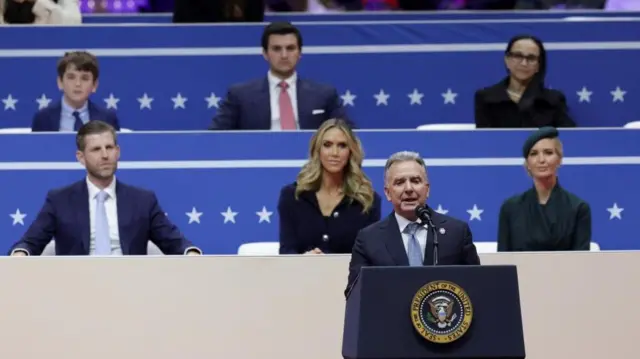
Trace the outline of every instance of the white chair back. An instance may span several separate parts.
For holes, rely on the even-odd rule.
[[[436,123],[432,124],[424,124],[417,127],[417,130],[426,131],[446,131],[469,130],[475,130],[477,126],[473,123]]]
[[[486,242],[482,241],[484,242],[473,242],[476,247],[478,253],[496,253],[497,251],[497,242]],[[600,251],[600,247],[598,243],[594,242],[590,242],[590,251]]]
[[[265,255],[279,255],[279,242],[255,242],[251,243],[246,243],[241,245],[238,249],[238,255],[252,255],[256,256]]]
[[[0,135],[1,133],[8,134],[13,134],[30,133],[32,132],[30,127],[26,128],[0,128]]]
[[[474,242],[476,248],[478,253],[496,253],[497,251],[497,242]]]
[[[629,129],[640,129],[640,121],[634,121],[626,123],[623,127]]]
[[[164,254],[153,242],[149,241],[148,243],[148,247],[147,249],[148,255],[153,256],[164,255]],[[43,251],[41,255],[44,256],[55,256],[55,240],[51,240],[48,244]]]

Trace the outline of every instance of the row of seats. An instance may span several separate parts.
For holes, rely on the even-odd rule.
[[[32,132],[30,127],[24,128],[25,127],[22,127],[18,128],[0,128],[0,133],[11,134],[15,134],[30,133]],[[120,132],[133,132],[131,129],[121,128]]]
[[[238,255],[256,256],[265,255],[279,255],[279,242],[254,242],[252,243],[246,243],[241,245],[238,250]],[[475,242],[478,253],[497,253],[497,242]],[[44,256],[51,256],[55,255],[55,241],[51,241],[45,248],[42,254]],[[149,241],[148,248],[148,255],[164,255],[156,245]],[[592,241],[590,251],[600,251],[600,246],[596,243]]]
[[[253,243],[246,243],[240,246],[238,250],[239,255],[279,255],[279,242],[255,242]],[[478,253],[497,253],[497,242],[475,242]],[[600,246],[593,241],[590,246],[590,251],[600,251]]]
[[[426,124],[418,126],[416,130],[427,131],[439,130],[443,131],[464,130],[473,130],[476,128],[475,124],[463,123],[457,123],[439,124],[436,123],[432,124]],[[32,128],[0,128],[0,133],[11,134],[30,133]],[[622,128],[636,129],[640,129],[640,121],[635,121],[627,123]],[[121,128],[120,132],[133,132],[131,129]]]
[[[435,123],[433,124],[426,124],[418,126],[416,130],[445,130],[443,131],[452,130],[472,130],[476,128],[475,124],[463,123],[455,123],[441,124]],[[633,121],[626,124],[622,128],[636,129],[640,129],[640,121]]]

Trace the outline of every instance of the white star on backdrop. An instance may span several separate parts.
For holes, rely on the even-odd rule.
[[[442,214],[447,214],[448,212],[448,210],[443,208],[441,204],[439,204],[435,211],[436,212]]]
[[[622,208],[618,207],[617,203],[614,203],[612,208],[607,208],[607,210],[610,214],[610,220],[615,218],[622,219],[621,214],[624,209],[625,208]]]
[[[376,106],[378,106],[382,104],[386,106],[387,104],[388,106],[388,100],[390,96],[390,95],[385,93],[383,89],[381,89],[379,93],[374,95],[374,97],[376,100]]]
[[[190,224],[194,222],[200,224],[200,216],[204,215],[203,214],[203,212],[198,212],[195,207],[192,207],[192,211],[191,212],[187,212],[185,213],[189,218],[188,224]]]
[[[481,221],[481,215],[484,211],[483,209],[479,209],[476,204],[474,204],[472,209],[466,211],[470,214],[470,218],[469,220],[471,221],[475,219]]]
[[[590,103],[591,99],[591,94],[592,96],[593,92],[588,90],[584,85],[581,90],[582,91],[578,91],[577,94],[579,97],[579,103],[586,102]]]
[[[107,109],[116,109],[117,111],[117,105],[120,100],[119,98],[114,97],[113,93],[110,93],[109,97],[104,99]]]
[[[224,223],[231,222],[235,224],[235,216],[239,213],[237,212],[233,212],[229,206],[226,211],[227,212],[221,212],[221,215],[224,216]]]
[[[453,91],[449,88],[448,87],[447,92],[441,94],[444,99],[444,104],[454,104],[456,103],[455,100],[458,95],[457,93],[451,92]]]
[[[218,97],[212,92],[209,97],[206,97],[205,100],[207,103],[207,108],[209,109],[213,107],[218,108],[219,108],[219,102],[221,99],[222,98]]]
[[[13,98],[11,94],[10,93],[7,97],[1,100],[4,104],[4,109],[5,111],[9,109],[16,110],[16,104],[18,101],[18,99]]]
[[[12,225],[15,226],[16,224],[20,224],[24,226],[24,218],[28,215],[25,213],[21,213],[19,209],[16,209],[16,212],[12,214],[9,214],[13,221]]]
[[[181,93],[178,93],[176,97],[172,97],[171,100],[173,101],[174,105],[173,109],[182,108],[182,109],[186,109],[185,104],[186,103],[188,99],[187,98],[182,96]]]
[[[343,101],[343,106],[355,106],[354,101],[357,97],[357,96],[351,93],[350,90],[347,90],[344,94],[340,96]]]
[[[627,92],[622,90],[618,85],[615,90],[610,92],[613,97],[613,101],[614,103],[620,101],[620,102],[624,102],[624,97]]]
[[[413,92],[407,95],[410,99],[410,105],[412,105],[416,104],[421,105],[422,103],[421,101],[424,95],[423,93],[418,92],[418,90],[414,88]]]
[[[145,94],[144,92],[143,97],[137,99],[140,104],[140,110],[144,109],[145,108],[152,109],[151,104],[153,102],[154,98],[148,96],[146,92]]]
[[[256,212],[256,214],[260,217],[259,219],[259,223],[261,223],[264,221],[271,223],[270,220],[270,216],[274,213],[272,212],[267,211],[266,206],[263,206],[262,210],[260,212]]]
[[[36,101],[38,104],[38,109],[40,110],[45,108],[48,107],[52,99],[47,98],[45,94],[42,94],[40,98],[36,99]]]

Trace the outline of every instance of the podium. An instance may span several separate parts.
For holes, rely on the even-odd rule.
[[[345,314],[342,354],[344,359],[418,359],[422,358],[491,359],[525,359],[525,350],[516,266],[509,265],[483,266],[376,267],[363,267],[357,281],[348,295]]]

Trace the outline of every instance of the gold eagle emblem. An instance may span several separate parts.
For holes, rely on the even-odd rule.
[[[438,328],[444,328],[450,326],[452,322],[456,319],[457,315],[455,314],[452,315],[455,305],[455,301],[450,300],[446,298],[441,297],[437,297],[432,300],[428,301],[429,306],[432,317],[432,322],[437,324]]]

